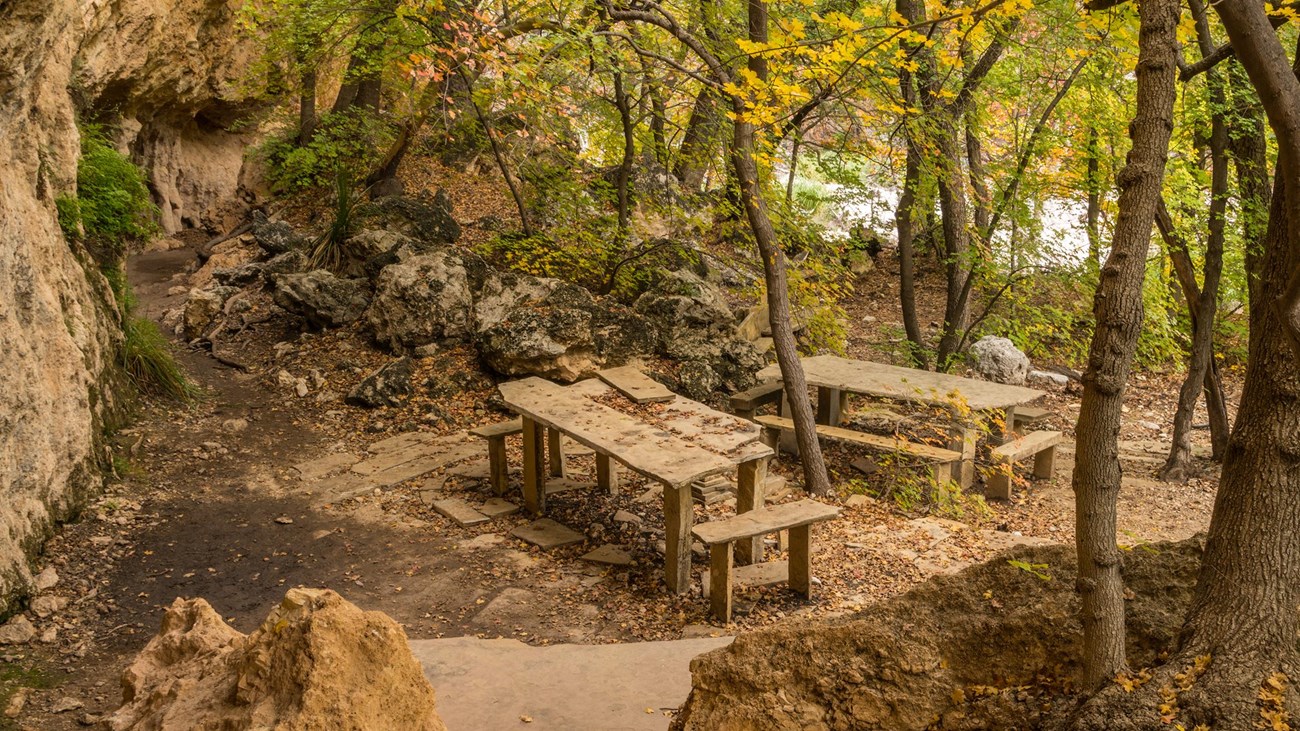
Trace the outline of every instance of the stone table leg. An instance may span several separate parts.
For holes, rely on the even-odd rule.
[[[670,591],[680,594],[689,590],[691,582],[690,572],[691,566],[691,527],[693,523],[693,501],[690,486],[686,485],[677,487],[665,485],[663,493],[665,524],[665,539],[666,547],[665,560],[666,582]]]
[[[1022,436],[1015,428],[1015,418],[1016,410],[1014,406],[1004,409],[1004,425],[1002,437],[1004,444],[1014,440]]]
[[[544,430],[542,426],[528,417],[523,417],[523,467],[524,475],[523,490],[525,506],[533,515],[541,515],[545,508],[545,495],[546,467],[544,463]]]
[[[547,428],[547,453],[549,468],[549,475],[553,477],[564,477],[565,473],[564,457],[561,444],[562,433],[558,430],[553,428]]]
[[[611,495],[617,495],[620,490],[619,478],[617,464],[608,455],[597,453],[595,457],[596,467],[597,485],[599,489],[606,491]]]
[[[736,512],[740,514],[763,507],[765,499],[764,493],[767,476],[769,457],[763,457],[740,464],[738,468],[737,495]],[[764,544],[761,536],[736,541],[734,556],[736,564],[743,565],[762,562],[764,558]]]
[[[964,416],[955,421],[950,429],[952,439],[948,448],[961,453],[962,457],[959,466],[959,474],[954,474],[963,489],[969,488],[974,483],[975,467],[974,461],[978,439],[978,432],[974,425]]]
[[[817,423],[824,425],[839,426],[842,415],[842,399],[840,390],[827,387],[818,387],[816,418]]]

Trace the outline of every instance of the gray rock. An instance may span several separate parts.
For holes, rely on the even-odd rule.
[[[310,258],[302,250],[292,250],[275,256],[261,264],[262,272],[265,276],[272,276],[278,274],[286,274],[304,272],[311,270]]]
[[[369,293],[363,281],[340,278],[325,270],[315,270],[310,272],[278,275],[274,278],[273,298],[276,304],[288,311],[300,316],[312,327],[320,329],[344,325],[355,321],[361,317],[370,301]]]
[[[670,347],[675,340],[705,331],[727,332],[735,326],[735,317],[720,287],[688,270],[664,273],[654,288],[642,294],[633,305],[633,309],[652,323],[658,330],[666,346]]]
[[[1049,371],[1031,370],[1027,376],[1027,380],[1064,386],[1070,382],[1070,378],[1064,374]]]
[[[1030,362],[1027,356],[1022,352],[1008,339],[994,336],[985,336],[971,345],[969,352],[974,368],[983,378],[1000,383],[1014,385],[1023,385],[1030,370]]]
[[[377,341],[395,350],[404,351],[445,338],[464,338],[472,332],[473,301],[471,269],[481,262],[473,261],[468,269],[466,256],[450,251],[440,251],[420,255],[385,267],[377,278],[375,295],[366,316]]]
[[[36,637],[36,629],[24,615],[16,615],[0,628],[0,645],[15,644],[25,644]]]
[[[203,336],[218,316],[222,314],[225,303],[239,290],[228,286],[216,286],[212,288],[192,291],[183,309],[181,331],[182,337],[187,341]]]
[[[251,231],[255,242],[261,249],[274,256],[293,250],[306,248],[309,243],[308,239],[295,231],[291,225],[283,221],[269,221],[259,215],[260,220],[254,224]]]
[[[701,401],[706,400],[722,386],[722,380],[716,372],[707,362],[700,360],[691,360],[681,364],[678,374],[681,389],[685,395],[692,399]]]
[[[369,220],[372,227],[388,230],[431,244],[452,244],[460,238],[461,228],[452,215],[452,207],[450,199],[444,191],[440,190],[431,197],[423,195],[413,197],[401,196],[385,196],[363,209],[362,214]]]
[[[621,365],[636,356],[653,352],[655,343],[653,328],[636,313],[608,299],[597,299],[582,287],[554,280],[519,277],[513,280],[503,275],[499,281],[489,275],[476,310],[476,322],[481,328],[476,341],[485,364],[503,375],[535,375],[570,382],[606,366]]]
[[[410,358],[401,358],[387,364],[368,376],[346,396],[346,402],[353,405],[371,408],[382,406],[397,406],[402,404],[410,394],[415,361]]]

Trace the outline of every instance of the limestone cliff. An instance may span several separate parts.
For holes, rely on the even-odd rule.
[[[29,561],[57,522],[73,516],[98,488],[102,428],[115,396],[109,385],[121,328],[98,262],[63,236],[56,221],[55,197],[74,191],[79,143],[75,110],[120,121],[123,142],[147,171],[171,230],[188,223],[219,222],[237,193],[244,140],[224,129],[237,113],[232,83],[241,59],[231,26],[232,4],[223,0],[0,0],[0,383],[0,616],[9,613],[31,580]]]

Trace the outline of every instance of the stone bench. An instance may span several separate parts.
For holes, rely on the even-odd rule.
[[[1011,428],[1014,433],[1019,437],[1024,436],[1028,427],[1043,421],[1051,416],[1051,412],[1045,409],[1034,407],[1016,407],[1013,413]]]
[[[942,482],[951,479],[959,479],[962,454],[956,451],[838,427],[818,424],[816,428],[819,437],[865,446],[875,451],[904,454],[924,462],[937,482]],[[754,419],[767,430],[775,432],[793,430],[794,426],[792,419],[777,416],[761,415]],[[774,443],[776,438],[768,435],[768,443]]]
[[[811,524],[836,518],[840,508],[806,499],[797,502],[758,508],[726,519],[699,524],[692,529],[692,534],[710,549],[710,605],[713,615],[723,623],[729,623],[732,609],[733,569],[734,546],[738,542],[785,530],[789,531],[788,583],[795,592],[807,598],[811,598]]]
[[[522,433],[522,419],[517,418],[512,420],[487,425],[469,430],[469,434],[486,439],[488,446],[490,483],[498,496],[506,494],[508,487],[508,468],[506,454],[506,437]]]
[[[733,414],[739,417],[752,420],[760,407],[767,404],[779,404],[782,398],[783,390],[783,384],[779,381],[759,385],[733,395],[730,400],[731,409]]]
[[[1040,478],[1050,478],[1054,471],[1056,446],[1064,440],[1060,431],[1036,431],[1008,442],[991,450],[991,459],[995,467],[994,472],[990,475],[986,492],[987,497],[1009,500],[1011,496],[1012,468],[1015,462],[1030,456],[1034,456],[1034,476]]]

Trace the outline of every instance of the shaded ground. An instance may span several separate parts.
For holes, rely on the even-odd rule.
[[[493,385],[475,374],[469,353],[453,350],[421,362],[418,380],[431,385],[404,410],[363,411],[342,405],[340,398],[362,375],[386,360],[350,331],[301,336],[272,320],[253,324],[220,345],[223,356],[251,366],[248,373],[219,364],[203,351],[178,347],[179,359],[210,395],[192,410],[148,406],[137,425],[116,437],[130,468],[97,505],[50,543],[46,557],[62,578],[52,593],[70,600],[69,606],[35,623],[49,641],[1,649],[5,676],[38,671],[44,681],[12,680],[8,684],[57,685],[33,692],[14,722],[0,717],[0,726],[67,730],[118,704],[117,674],[155,631],[161,608],[178,596],[203,596],[241,631],[251,631],[288,586],[329,586],[363,608],[386,611],[415,639],[465,635],[513,637],[533,644],[623,642],[715,634],[698,593],[673,597],[662,586],[660,502],[636,481],[616,499],[575,491],[552,496],[549,516],[589,535],[586,544],[543,553],[506,534],[527,520],[519,514],[471,528],[459,527],[429,509],[430,498],[452,494],[482,502],[481,461],[336,503],[323,500],[315,484],[300,480],[291,466],[341,451],[363,456],[368,445],[409,430],[448,434],[502,417],[485,404]],[[901,513],[888,503],[861,499],[817,538],[818,599],[807,605],[780,586],[741,593],[735,630],[782,624],[796,617],[836,616],[900,593],[935,573],[952,572],[1017,542],[1072,541],[1073,499],[1067,481],[1071,464],[1067,449],[1053,480],[1017,487],[1015,501],[965,513],[962,523]],[[1120,524],[1133,543],[1186,537],[1206,525],[1216,480],[1206,477],[1178,487],[1151,481],[1163,436],[1138,421],[1166,422],[1178,390],[1174,377],[1137,381],[1125,431],[1128,474]],[[891,348],[883,329],[896,312],[893,273],[877,271],[858,286],[864,295],[850,303],[854,355],[882,358]],[[134,257],[129,268],[144,314],[156,318],[182,301],[190,251],[182,249]],[[633,554],[633,566],[609,568],[581,561],[578,556],[603,543],[621,544]],[[1063,389],[1049,395],[1053,427],[1070,431],[1078,397]],[[852,454],[831,448],[832,465],[843,480],[853,479]],[[281,371],[313,383],[305,398],[278,377]],[[795,482],[794,465],[787,459],[775,469]],[[52,715],[66,697],[85,706]],[[619,509],[637,515],[641,523],[612,520]],[[440,397],[441,384],[455,381],[451,398]],[[719,503],[706,510],[719,515],[731,509]],[[578,457],[574,471],[590,467]]]

